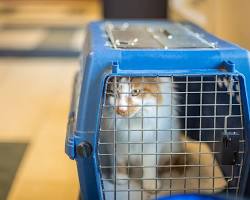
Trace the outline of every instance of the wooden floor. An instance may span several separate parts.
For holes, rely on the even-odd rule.
[[[76,199],[78,194],[78,186],[75,162],[68,159],[64,153],[64,142],[67,119],[73,76],[77,69],[78,65],[77,59],[64,59],[60,58],[48,59],[41,59],[1,58],[0,63],[0,94],[1,92],[0,107],[1,112],[0,119],[0,141],[14,142],[23,141],[30,144],[19,169],[8,198],[8,200],[61,199]]]

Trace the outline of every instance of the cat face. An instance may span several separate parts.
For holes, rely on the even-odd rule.
[[[132,78],[124,77],[120,78],[116,77],[109,80],[108,93],[109,104],[115,106],[115,110],[116,114],[125,117],[129,117],[133,116],[141,110],[144,105],[150,105],[155,106],[160,103],[161,103],[162,99],[160,92],[160,87],[157,82],[157,78],[138,78],[140,77]]]

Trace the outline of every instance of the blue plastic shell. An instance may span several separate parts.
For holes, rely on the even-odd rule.
[[[81,192],[83,199],[95,200],[99,199],[103,199],[101,188],[100,174],[98,166],[97,151],[97,144],[100,115],[100,102],[102,98],[105,80],[109,75],[123,75],[134,76],[139,75],[143,76],[172,75],[205,75],[236,74],[241,76],[242,80],[241,88],[242,93],[242,102],[244,111],[245,129],[249,131],[249,114],[250,104],[249,100],[250,90],[250,84],[248,84],[250,76],[250,61],[248,51],[233,44],[217,38],[194,25],[190,24],[184,24],[194,32],[200,34],[206,40],[216,44],[217,48],[205,48],[199,49],[195,48],[175,49],[115,49],[105,45],[108,40],[103,29],[105,21],[90,23],[87,29],[87,35],[81,57],[81,70],[75,83],[73,99],[72,101],[70,118],[68,126],[68,133],[66,139],[66,152],[71,159],[75,159],[77,163]],[[93,147],[93,151],[90,157],[80,157],[76,152],[76,146],[84,141],[88,141]],[[241,184],[241,193],[244,193],[247,183],[249,164],[249,159],[246,157],[243,172],[243,178]],[[130,21],[129,23],[157,24],[163,27],[170,22],[164,21]],[[222,72],[219,68],[222,64],[227,67],[227,72]],[[248,146],[250,141],[248,134],[246,138]],[[114,23],[120,24],[125,21],[115,21]],[[247,147],[246,155],[250,153]]]

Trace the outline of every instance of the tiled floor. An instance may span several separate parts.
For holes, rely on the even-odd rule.
[[[0,141],[13,142],[21,141],[30,143],[27,151],[19,169],[10,193],[8,200],[49,199],[76,199],[78,194],[78,186],[75,162],[68,159],[64,153],[64,142],[67,119],[73,76],[77,69],[78,63],[76,59],[31,59],[8,58],[0,60],[0,88],[1,98],[0,109],[2,114],[0,116]]]

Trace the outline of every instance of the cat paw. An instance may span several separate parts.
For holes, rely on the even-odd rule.
[[[161,188],[161,181],[159,180],[144,180],[143,183],[143,189],[149,191],[147,192],[153,193],[157,190]]]

